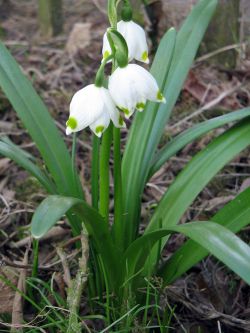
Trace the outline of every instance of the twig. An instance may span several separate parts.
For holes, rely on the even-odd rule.
[[[237,44],[229,45],[216,50],[206,54],[196,59],[195,63],[201,62],[206,60],[210,58],[226,51],[227,51],[238,48],[245,47],[247,43],[239,43]]]
[[[62,248],[60,247],[57,248],[57,253],[61,260],[63,268],[64,274],[63,279],[64,277],[64,281],[69,289],[70,287],[71,289],[72,283],[71,276],[69,268],[65,254]]]
[[[68,234],[69,232],[70,231],[59,226],[55,226],[44,236],[41,239],[42,242],[45,241],[60,237],[62,237]],[[29,243],[31,242],[32,238],[31,236],[28,236],[15,243],[14,242],[10,244],[10,247],[13,248],[19,248],[25,246]]]
[[[242,83],[238,84],[238,85],[223,92],[217,97],[199,109],[181,120],[170,127],[171,130],[175,129],[179,127],[186,122],[191,119],[199,115],[204,111],[210,109],[218,104],[226,97],[230,95],[234,92],[238,90],[243,85]]]
[[[82,233],[81,241],[82,247],[82,257],[79,261],[79,268],[75,278],[72,283],[72,287],[69,288],[67,300],[69,311],[70,311],[68,323],[67,333],[77,333],[81,331],[81,325],[83,324],[78,321],[78,312],[80,304],[81,296],[85,285],[87,281],[87,263],[89,254],[89,250],[88,239],[87,234]]]

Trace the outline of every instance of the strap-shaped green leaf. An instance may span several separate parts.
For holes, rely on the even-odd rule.
[[[221,261],[238,275],[250,285],[250,247],[232,232],[221,225],[211,222],[199,222],[201,221],[184,224],[171,228],[174,231],[182,233],[200,245]]]
[[[29,154],[21,149],[17,146],[13,144],[10,144],[6,142],[0,141],[0,155],[3,155],[11,159],[17,163],[19,165],[25,169],[32,175],[37,178],[37,179],[45,188],[49,193],[55,193],[55,187],[54,185],[48,177],[42,172],[40,168],[36,165],[28,158]]]
[[[154,173],[158,171],[163,164],[170,158],[183,148],[189,143],[212,130],[222,126],[231,122],[238,121],[245,118],[250,116],[250,108],[246,108],[240,110],[231,112],[228,114],[224,115],[208,120],[196,125],[189,129],[181,133],[168,143],[158,152],[154,158],[149,174],[148,178],[150,178]]]
[[[143,113],[137,114],[134,120],[124,154],[122,169],[122,173],[124,188],[124,203],[127,233],[126,237],[128,245],[134,237],[138,226],[141,196],[146,182],[151,162],[155,153],[157,146],[164,131],[166,123],[175,104],[203,36],[217,5],[217,0],[204,1],[202,0],[195,7],[179,33],[176,40],[178,52],[174,50],[175,40],[173,34],[169,32],[162,41],[152,67],[158,69],[153,73],[160,84],[159,78],[162,78],[163,74],[165,83],[163,87],[164,95],[166,99],[166,105],[153,105],[150,102]]]
[[[209,254],[209,252],[201,246],[193,241],[189,239],[179,250],[175,252],[167,262],[163,265],[158,273],[163,277],[164,283],[168,284],[174,281],[201,260]],[[250,187],[243,192],[239,194],[236,198],[222,208],[211,220],[226,227],[228,229],[235,233],[239,231],[244,227],[250,224]]]
[[[153,245],[163,237],[174,232],[179,232],[192,239],[192,243],[197,244],[203,248],[206,253],[209,252],[225,264],[247,282],[250,284],[250,247],[232,232],[221,225],[213,222],[204,221],[198,221],[171,227],[167,229],[159,230],[144,235],[132,243],[127,250],[123,259],[126,263],[127,275],[128,273],[127,279],[134,278],[135,282],[137,277],[140,275],[137,273],[143,271],[144,263],[147,260]],[[147,273],[144,269],[144,274],[148,274]],[[189,259],[186,255],[185,259]]]
[[[144,170],[139,170],[144,157],[144,152],[155,116],[157,111],[158,105],[154,103],[148,103],[144,112],[142,113],[138,113],[133,121],[132,127],[131,127],[122,162],[122,177],[124,189],[124,205],[125,213],[124,218],[126,221],[126,230],[124,230],[124,238],[127,244],[131,242],[134,231],[138,226],[137,216],[135,216],[136,210],[138,213],[138,207],[140,200],[140,194],[139,187],[140,189]],[[153,63],[151,69],[151,73],[155,76],[160,87],[164,87],[171,62],[176,38],[176,32],[174,29],[170,29],[163,37],[159,46]]]
[[[182,216],[196,197],[214,176],[233,158],[249,145],[250,139],[250,121],[242,121],[241,123],[233,127],[214,140],[203,150],[196,155],[187,165],[177,177],[173,183],[169,188],[159,204],[145,232],[150,232],[159,228],[159,221],[161,221],[162,227],[163,229],[167,229],[177,224]],[[157,261],[157,249],[154,250],[148,264],[152,268]],[[167,240],[165,239],[162,245],[163,247]]]
[[[34,141],[42,156],[55,182],[59,192],[63,194],[82,197],[82,192],[79,185],[79,179],[75,177],[71,165],[71,160],[66,147],[45,105],[37,94],[29,81],[24,75],[16,62],[4,45],[0,41],[0,85],[15,110]]]
[[[45,235],[50,228],[65,214],[70,210],[79,216],[83,222],[89,235],[94,242],[95,247],[100,254],[104,262],[104,266],[107,270],[107,274],[112,285],[120,284],[120,271],[119,264],[121,256],[118,249],[114,245],[107,225],[99,213],[84,201],[76,198],[59,196],[57,195],[51,195],[42,201],[34,213],[31,224],[31,232],[33,236],[38,239]]]

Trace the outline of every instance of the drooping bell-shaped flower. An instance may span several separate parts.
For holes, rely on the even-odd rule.
[[[83,88],[74,94],[70,104],[70,115],[68,120],[66,123],[66,135],[79,131],[89,126],[92,131],[99,137],[100,137],[105,130],[109,126],[110,118],[116,127],[124,127],[124,123],[120,115],[118,110],[117,110],[108,90],[103,87],[97,87],[94,83]]]
[[[148,47],[145,32],[143,28],[131,20],[129,21],[125,21],[121,20],[117,25],[117,30],[124,38],[127,44],[128,48],[128,53],[129,61],[132,61],[134,59],[145,63],[149,63],[148,54]],[[102,48],[103,59],[107,58],[111,53],[111,48],[107,37],[107,33],[105,33],[103,39],[103,50]]]
[[[160,91],[157,83],[154,77],[146,70],[142,67],[138,65],[134,64],[129,64],[122,68],[118,67],[109,78],[109,85],[108,87],[112,98],[116,104],[118,108],[124,112],[126,119],[130,117],[136,109],[139,111],[143,111],[147,100],[158,102],[166,102],[164,97]]]

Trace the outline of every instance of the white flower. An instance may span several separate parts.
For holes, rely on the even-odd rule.
[[[120,115],[118,110],[117,110],[108,90],[103,87],[98,87],[93,84],[87,86],[75,93],[71,101],[70,106],[70,115],[68,120],[66,123],[66,135],[79,131],[89,126],[92,131],[99,137],[100,137],[109,124],[111,119],[116,127],[124,127],[124,123]]]
[[[118,68],[114,71],[109,80],[109,86],[108,86],[111,96],[119,109],[125,113],[126,118],[129,118],[133,113],[136,108],[139,111],[143,111],[147,100],[166,103],[166,101],[159,89],[157,82],[151,74],[141,66],[134,64],[128,64],[127,66],[122,68]]]
[[[149,63],[148,54],[148,49],[145,32],[142,27],[132,21],[120,21],[117,25],[117,31],[123,36],[126,41],[128,48],[128,53],[129,61],[135,59],[145,63]],[[103,39],[103,50],[102,48],[103,60],[111,54],[111,50],[109,42],[107,37],[107,33],[105,33]]]

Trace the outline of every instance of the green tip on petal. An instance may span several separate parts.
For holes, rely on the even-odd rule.
[[[76,129],[77,125],[77,120],[75,118],[71,117],[70,117],[66,123],[66,126],[72,129],[72,130]]]
[[[142,53],[142,57],[141,57],[144,62],[148,63],[149,61],[148,57],[148,53],[149,52],[145,51]]]
[[[110,56],[110,52],[107,50],[106,50],[103,55],[103,59],[105,59]]]
[[[104,126],[100,125],[98,126],[97,126],[95,130],[96,134],[102,134],[102,133],[104,130]]]
[[[140,102],[136,104],[136,108],[140,111],[143,111],[145,107],[145,103],[141,102]]]
[[[130,111],[126,108],[122,107],[118,108],[127,116],[131,115],[130,114]]]
[[[157,100],[160,102],[166,103],[166,100],[163,95],[160,91],[158,91],[157,96]]]
[[[124,122],[122,117],[120,115],[119,118],[119,125],[122,126],[124,125]]]

